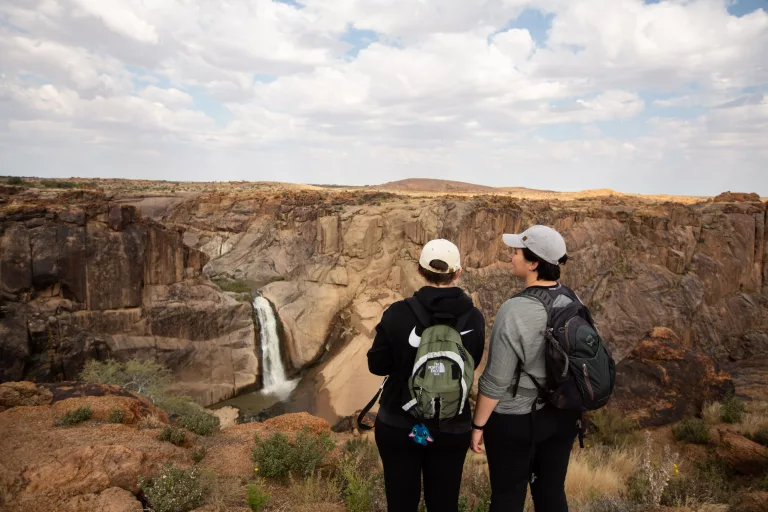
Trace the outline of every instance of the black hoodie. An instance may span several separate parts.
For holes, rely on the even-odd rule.
[[[412,331],[419,337],[425,328],[418,321],[412,309],[403,301],[394,302],[384,313],[378,325],[372,347],[367,354],[369,371],[376,375],[389,376],[382,393],[378,415],[381,421],[390,426],[411,429],[416,423],[416,419],[410,414],[402,410],[402,406],[411,399],[407,384],[415,359],[417,348],[408,342]],[[426,286],[417,291],[414,295],[429,313],[442,313],[441,318],[448,317],[445,321],[435,321],[439,323],[455,324],[455,320],[463,314],[471,310],[462,338],[464,346],[472,356],[477,367],[483,355],[485,336],[485,324],[483,315],[473,304],[473,300],[458,287],[442,288]],[[447,433],[464,433],[471,429],[471,413],[469,405],[465,404],[463,411],[460,415],[439,425],[439,431]],[[436,421],[424,422],[430,430],[438,431],[438,426]]]

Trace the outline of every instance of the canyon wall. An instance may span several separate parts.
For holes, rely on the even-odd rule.
[[[607,196],[563,202],[520,200],[506,196],[399,196],[387,193],[290,191],[276,194],[208,194],[179,204],[162,220],[184,231],[184,242],[212,257],[204,269],[207,275],[248,281],[274,303],[285,328],[287,357],[294,371],[305,367],[331,350],[333,354],[311,373],[316,399],[310,410],[329,419],[350,414],[364,405],[381,380],[367,373],[365,355],[382,312],[392,302],[408,295],[422,285],[415,268],[421,244],[435,237],[449,238],[460,247],[465,270],[461,282],[486,316],[490,331],[497,308],[520,287],[509,274],[507,251],[500,240],[503,232],[517,232],[537,222],[552,225],[565,235],[570,258],[562,278],[591,306],[602,334],[620,360],[654,327],[667,327],[679,334],[684,344],[705,353],[733,374],[739,388],[764,393],[764,369],[768,364],[768,275],[766,205],[757,199],[725,197],[696,204],[658,203],[640,198]]]
[[[87,359],[150,357],[168,365],[174,373],[174,390],[191,396],[204,405],[212,404],[258,384],[258,361],[255,349],[255,333],[250,304],[239,302],[221,291],[200,273],[208,258],[204,253],[184,245],[181,233],[139,216],[133,207],[113,204],[101,194],[84,192],[42,193],[16,191],[10,188],[0,194],[0,381],[31,380],[46,382],[76,378]]]

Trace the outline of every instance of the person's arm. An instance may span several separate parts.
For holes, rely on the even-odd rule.
[[[488,360],[484,371],[478,382],[478,397],[473,421],[472,438],[470,448],[477,453],[483,453],[482,444],[483,431],[474,426],[484,427],[489,418],[499,401],[507,392],[512,383],[519,358],[514,345],[514,341],[518,335],[515,323],[511,318],[514,301],[507,301],[499,310],[497,314],[489,345]]]
[[[483,443],[483,430],[474,428],[475,425],[484,427],[489,418],[499,401],[498,399],[494,399],[487,397],[479,392],[473,422],[472,437],[470,447],[473,452],[480,454],[484,453],[484,450],[480,447]]]
[[[384,376],[390,375],[394,368],[394,359],[393,350],[384,326],[389,309],[384,312],[381,319],[375,330],[376,334],[372,345],[367,353],[368,367],[370,372],[375,375]]]

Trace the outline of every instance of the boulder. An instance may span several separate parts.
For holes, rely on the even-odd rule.
[[[0,412],[13,407],[22,406],[37,406],[50,404],[54,395],[47,389],[43,387],[39,387],[34,383],[26,381],[20,382],[8,382],[0,384]]]
[[[758,193],[752,193],[734,192],[726,191],[716,196],[713,200],[715,202],[759,202],[761,199]]]
[[[136,424],[144,418],[152,416],[164,423],[169,423],[168,413],[152,404],[148,399],[117,386],[103,384],[76,382],[60,382],[41,385],[52,393],[51,405],[53,410],[59,414],[83,406],[89,406],[93,412],[92,420],[108,421],[112,410],[119,410],[123,412],[123,424]]]
[[[684,417],[698,414],[705,402],[721,399],[729,389],[733,389],[733,383],[727,374],[717,369],[713,360],[704,354],[690,347],[685,346],[676,334],[669,329],[657,327],[652,330],[637,345],[628,356],[617,365],[613,405],[640,422],[641,426],[658,426],[678,421]]]
[[[724,460],[738,473],[744,475],[762,475],[768,468],[768,448],[750,440],[739,434],[724,428],[718,429],[719,436],[719,440],[716,452],[719,457]]]
[[[317,435],[324,433],[330,433],[331,429],[328,422],[315,416],[303,412],[301,413],[291,413],[278,416],[269,419],[263,422],[263,427],[268,430],[272,431],[289,432],[291,433],[301,431],[306,426],[312,434]]]

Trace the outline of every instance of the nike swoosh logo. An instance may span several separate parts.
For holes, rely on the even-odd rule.
[[[415,348],[418,348],[419,345],[421,340],[421,337],[416,335],[415,326],[409,335],[409,340],[408,340],[410,345]]]
[[[416,334],[416,328],[414,327],[409,335],[409,343],[412,347],[416,348],[420,345],[421,337]],[[463,336],[473,331],[473,329],[469,329],[471,330],[464,331],[459,334]]]

